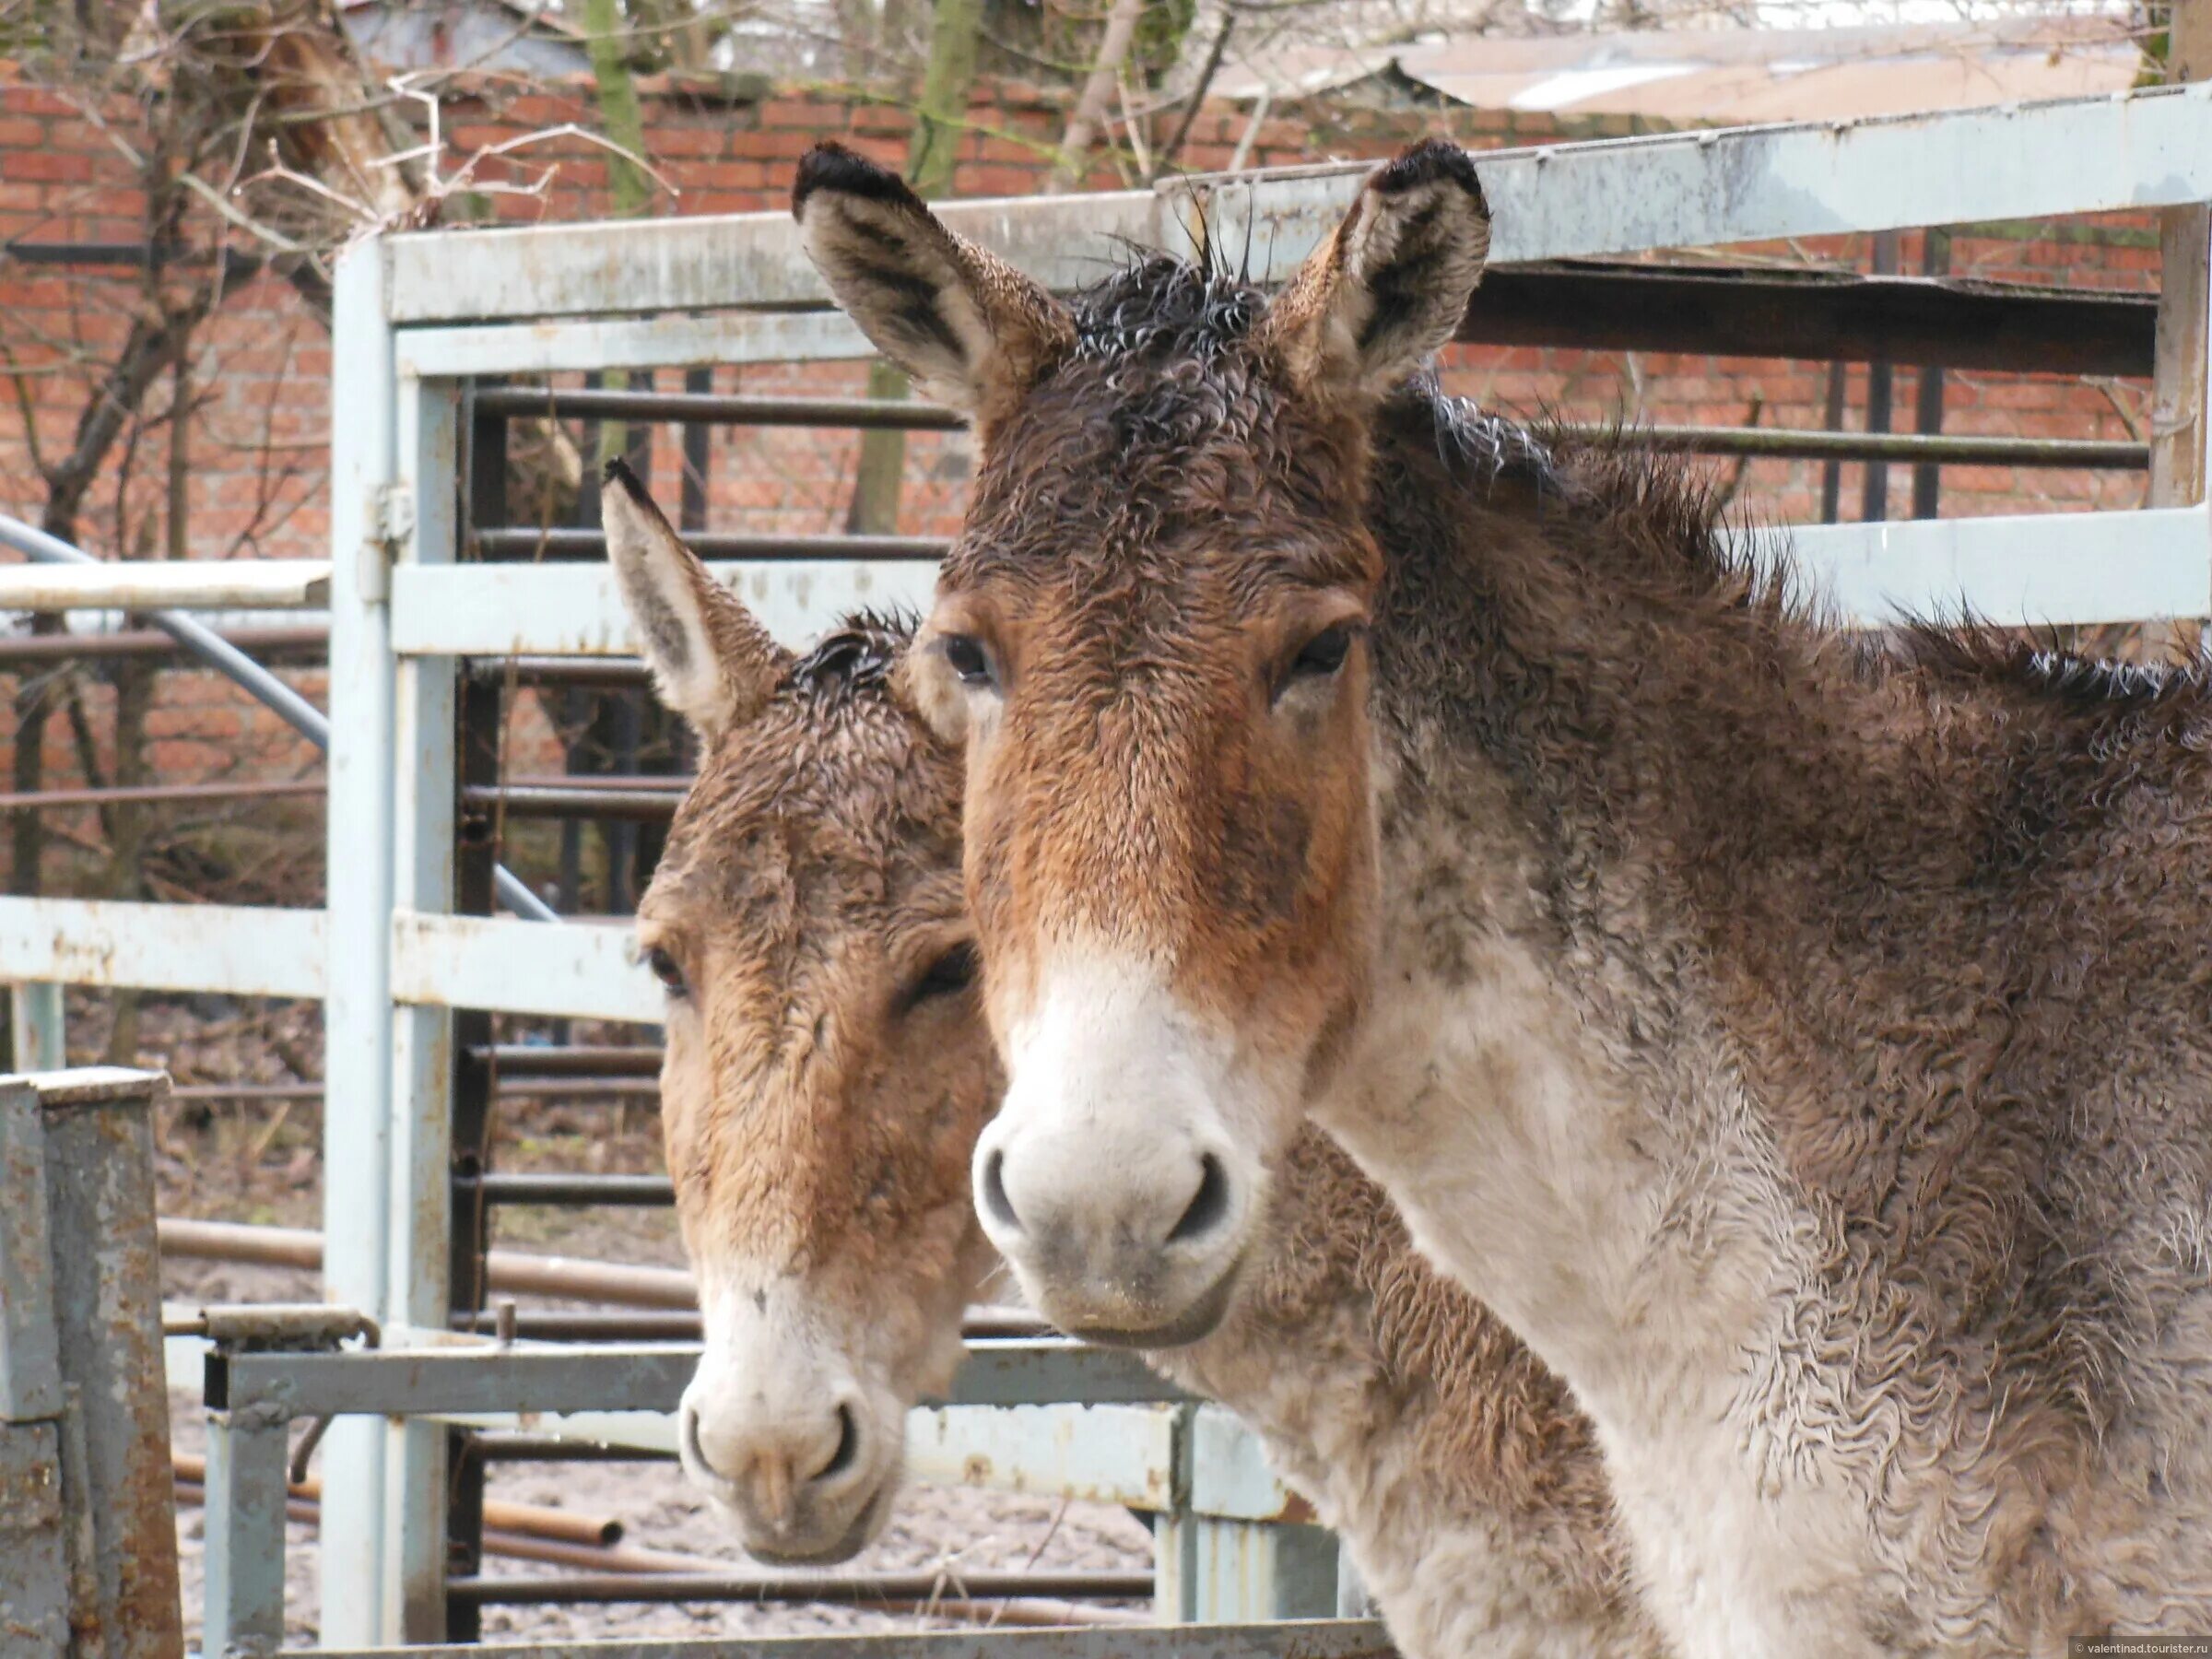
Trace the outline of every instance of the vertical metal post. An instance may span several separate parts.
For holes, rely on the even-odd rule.
[[[445,1329],[451,1304],[450,1279],[453,1016],[444,1006],[393,1006],[389,1030],[393,1088],[385,1323],[390,1325]],[[455,664],[448,657],[406,657],[394,663],[394,899],[397,910],[449,914],[453,903],[455,815]],[[440,1425],[409,1420],[391,1427],[385,1474],[385,1630],[394,1641],[420,1643],[444,1638],[448,1432]],[[453,563],[458,548],[458,399],[452,382],[401,379],[395,405],[399,483],[413,504],[411,525],[397,553],[411,565]]]
[[[2212,431],[2206,410],[2207,300],[2212,297],[2212,272],[2207,269],[2207,247],[2212,244],[2212,210],[2202,203],[2160,213],[2160,280],[2150,418],[2150,506],[2185,506],[2206,500],[2206,453]],[[2199,81],[2212,69],[2212,0],[2171,0],[2168,12],[2166,78],[2171,82]]]
[[[1888,361],[1869,363],[1866,410],[1866,430],[1870,433],[1887,433],[1890,429],[1894,369]],[[1886,462],[1869,459],[1865,465],[1861,519],[1871,524],[1888,519],[1888,471]],[[1899,238],[1895,229],[1877,232],[1874,238],[1872,267],[1876,276],[1893,275],[1898,267]]]
[[[1846,400],[1848,366],[1839,359],[1829,364],[1826,378],[1823,426],[1829,431],[1841,431]],[[1820,502],[1820,523],[1831,524],[1840,521],[1841,463],[1830,459],[1823,464]]]
[[[472,1312],[484,1307],[488,1218],[475,1178],[489,1170],[493,1078],[491,1063],[478,1056],[490,1047],[494,1025],[488,1012],[465,1009],[453,1015],[448,1290],[453,1311]],[[461,785],[497,782],[505,685],[500,680],[465,673],[457,678],[456,766]],[[502,524],[507,521],[508,423],[504,418],[476,416],[465,401],[467,451],[464,528]],[[480,1567],[485,1465],[470,1453],[468,1433],[456,1430],[448,1438],[447,1569],[450,1573],[474,1574]],[[463,914],[490,914],[493,907],[497,816],[482,809],[469,809],[458,820],[454,859],[454,910]],[[479,1606],[448,1600],[441,1634],[448,1641],[475,1641],[481,1636]]]
[[[1335,1613],[1339,1618],[1369,1618],[1376,1617],[1375,1603],[1351,1554],[1340,1542],[1337,1558]]]
[[[13,1070],[24,1074],[62,1070],[66,1065],[63,986],[51,982],[20,982],[9,986],[9,1031]]]
[[[1340,1556],[1334,1534],[1304,1521],[1312,1512],[1275,1482],[1251,1430],[1217,1406],[1182,1407],[1176,1435],[1176,1473],[1171,1508],[1157,1516],[1155,1529],[1156,1609],[1162,1621],[1183,1623],[1246,1622],[1333,1617],[1339,1604]]]
[[[395,355],[385,307],[386,248],[374,238],[353,245],[336,265],[333,304],[332,572],[329,697],[333,735],[329,759],[325,1126],[324,1286],[327,1298],[385,1317],[389,1253],[391,1071],[389,949],[393,904],[392,776],[395,738],[384,513],[396,470]],[[374,1647],[397,1635],[384,1622],[384,1423],[372,1418],[347,1418],[333,1424],[321,1453],[324,1493],[319,1546],[322,1641],[335,1647]]]
[[[205,1612],[203,1650],[208,1659],[265,1659],[283,1648],[288,1422],[265,1406],[241,1410],[209,1412],[205,1498]]]
[[[1924,436],[1941,433],[1945,418],[1945,371],[1939,365],[1923,364],[1918,370],[1915,394],[1915,430]],[[1941,467],[1935,462],[1917,463],[1912,469],[1912,516],[1915,519],[1934,519],[1939,515]],[[1924,232],[1922,268],[1924,276],[1938,277],[1947,275],[1950,267],[1951,238],[1949,230],[1932,227]]]
[[[70,1639],[72,1589],[66,1522],[59,1483],[62,1423],[65,1409],[52,1291],[51,1254],[42,1128],[36,1092],[27,1082],[0,1083],[0,1626],[28,1659],[65,1659]]]
[[[20,1625],[28,1634],[51,1628],[57,1599],[70,1631],[98,1630],[104,1659],[171,1659],[182,1649],[154,1215],[150,1105],[166,1086],[158,1075],[104,1067],[0,1088],[0,1533],[13,1547],[0,1562],[0,1639]]]

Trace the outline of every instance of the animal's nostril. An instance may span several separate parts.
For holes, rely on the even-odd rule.
[[[1173,1243],[1195,1239],[1216,1227],[1226,1217],[1229,1206],[1229,1182],[1219,1161],[1212,1153],[1201,1157],[1201,1181],[1196,1192],[1167,1238],[1167,1242]]]
[[[991,1219],[1008,1231],[1020,1232],[1021,1225],[1007,1195],[1004,1182],[1004,1152],[994,1148],[985,1161],[982,1173],[982,1201]]]
[[[811,1477],[817,1481],[831,1479],[844,1472],[853,1465],[858,1458],[860,1439],[857,1419],[849,1403],[841,1403],[837,1408],[841,1432],[840,1440],[829,1462]]]

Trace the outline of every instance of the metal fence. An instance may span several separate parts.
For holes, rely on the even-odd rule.
[[[533,1401],[561,1433],[665,1446],[664,1408],[684,1350],[606,1370],[610,1351],[502,1348],[453,1332],[479,1315],[482,1213],[502,1190],[472,1159],[488,1110],[488,1011],[653,1023],[661,997],[618,928],[494,917],[485,813],[517,798],[470,741],[498,712],[485,687],[569,675],[630,651],[623,607],[604,561],[521,562],[500,555],[545,547],[538,531],[505,524],[489,466],[500,422],[546,410],[547,394],[499,385],[500,377],[866,358],[869,347],[826,300],[784,215],[402,235],[353,249],[337,273],[331,559],[256,575],[256,603],[329,604],[329,907],[314,912],[0,900],[0,977],[323,998],[327,1017],[326,1169],[326,1293],[382,1324],[382,1356],[229,1360],[223,1397],[337,1416],[325,1444],[322,1547],[324,1641],[340,1649],[445,1639],[476,1603],[448,1581],[457,1427],[512,1433]],[[2212,198],[2212,88],[2185,88],[1936,116],[1562,145],[1482,158],[1502,287],[1547,262],[1824,234],[2125,209],[2189,209]],[[2151,356],[2160,422],[2149,453],[2159,504],[2143,511],[1806,527],[1793,556],[1856,619],[1964,604],[1997,622],[2079,624],[2202,616],[2212,610],[2212,524],[2202,498],[2202,448],[2174,458],[2172,433],[2204,434],[2206,219],[2182,213]],[[1183,1617],[1300,1610],[1325,1576],[1309,1536],[1274,1524],[1292,1512],[1225,1414],[1123,1396],[1094,1410],[1071,1453],[1042,1452],[1021,1413],[958,1405],[914,1430],[923,1445],[993,1444],[1063,1486],[1159,1510],[1162,1611]],[[1366,169],[1329,166],[1095,196],[947,205],[945,218],[1060,289],[1098,276],[1126,241],[1189,249],[1203,220],[1216,243],[1250,248],[1256,279],[1280,281],[1348,207]],[[915,539],[704,536],[700,543],[775,634],[794,641],[852,605],[926,602],[935,545]],[[2014,299],[1892,283],[1883,289],[1916,360],[2025,364],[1997,335],[2033,311]],[[41,603],[135,607],[241,604],[231,569],[52,574]],[[941,413],[599,394],[554,396],[606,418],[946,422]],[[1166,1651],[1138,1631],[898,1639],[900,1653],[1135,1654]],[[1178,1653],[1365,1652],[1371,1627],[1173,1639]],[[1803,339],[1879,342],[1877,323],[1806,287]],[[1798,337],[1791,296],[1759,293],[1747,326],[1770,350]],[[2094,328],[2097,362],[2138,360],[2141,305]],[[1110,1364],[1061,1353],[1060,1398],[1097,1397]],[[465,1380],[452,1394],[393,1390],[394,1363]],[[531,1367],[592,1382],[535,1395]],[[269,1488],[266,1451],[229,1462]],[[2100,446],[2097,465],[2140,465],[2130,446]],[[594,554],[593,535],[570,532],[551,551]],[[1710,323],[1725,324],[1729,297],[1700,292]],[[1677,314],[1653,326],[1677,344],[1690,327]],[[672,1659],[707,1645],[638,1645]],[[1524,298],[1512,327],[1539,330]],[[267,1620],[266,1600],[227,1616]]]
[[[67,1659],[96,1651],[112,1659],[171,1659],[182,1650],[153,1215],[151,1104],[167,1084],[159,1075],[108,1069],[0,1078],[0,1646],[11,1659]]]

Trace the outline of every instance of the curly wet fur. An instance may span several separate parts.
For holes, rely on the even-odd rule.
[[[2204,808],[2212,724],[2202,673],[2124,671],[2018,648],[1973,627],[1912,629],[1875,654],[1821,627],[1715,535],[1709,504],[1677,464],[1526,439],[1418,387],[1384,403],[1367,431],[1299,406],[1236,341],[1258,306],[1218,275],[1148,261],[1072,306],[1077,346],[1000,430],[947,577],[965,618],[994,596],[1052,649],[1088,749],[1037,712],[1037,753],[1005,757],[982,811],[982,897],[1001,902],[1004,869],[1100,915],[1191,916],[1185,961],[1268,957],[1233,900],[1241,867],[1280,865],[1280,850],[1186,830],[1164,792],[1125,864],[1110,850],[1132,818],[1106,759],[1122,707],[1080,674],[1137,659],[1198,674],[1275,589],[1358,579],[1365,532],[1385,553],[1371,646],[1382,877],[1381,1003],[1331,1017],[1315,1064],[1347,1080],[1325,1119],[1410,1206],[1421,1242],[1497,1304],[1574,1383],[1630,1484],[1623,1498],[1654,1605],[1695,1651],[1786,1641],[1807,1652],[2060,1652],[2067,1636],[2200,1627],[2212,1616],[2212,975],[2203,944],[2212,837]],[[1023,853],[1047,753],[1061,804],[1104,784],[1115,805],[1075,852]],[[1515,1181],[1575,1196],[1614,1183],[1535,1260]],[[1149,711],[1145,767],[1171,779],[1195,701]],[[1512,1135],[1477,1083],[1528,1090]],[[1344,481],[1362,480],[1364,524],[1345,522]],[[1052,871],[1081,869],[1087,894],[1051,888]],[[1179,861],[1227,847],[1203,875]]]

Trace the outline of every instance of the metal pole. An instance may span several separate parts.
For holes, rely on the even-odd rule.
[[[235,682],[276,712],[322,752],[331,749],[330,720],[275,675],[222,637],[180,611],[163,610],[147,613],[148,619],[192,654]],[[19,520],[0,513],[0,544],[12,547],[35,562],[91,565],[104,562]],[[518,915],[533,920],[557,921],[559,917],[503,867],[497,872],[500,896]],[[361,551],[373,558],[376,552],[364,541]]]
[[[273,1659],[284,1644],[288,1419],[273,1406],[258,1406],[242,1410],[209,1412],[205,1498],[205,1616],[202,1651],[211,1659]]]
[[[391,825],[394,741],[390,617],[379,505],[396,479],[395,350],[384,306],[385,249],[372,239],[355,245],[338,263],[334,284],[330,704],[344,739],[331,755],[327,835],[329,882],[327,926],[325,1170],[324,1280],[327,1299],[381,1316],[387,1305],[391,1078],[389,945],[394,905]],[[382,1609],[386,1430],[381,1420],[350,1418],[333,1425],[320,1453],[328,1504],[320,1539],[321,1638],[328,1645],[370,1648],[388,1644]]]
[[[1939,364],[1923,362],[1918,371],[1915,396],[1915,429],[1921,436],[1940,435],[1945,418],[1945,369]],[[1913,465],[1912,516],[1916,519],[1934,519],[1939,515],[1941,480],[1939,465],[1930,461]],[[1923,275],[1938,278],[1949,273],[1951,242],[1949,230],[1932,227],[1924,232]]]
[[[1869,364],[1865,429],[1870,435],[1888,433],[1890,423],[1894,370],[1888,360],[1877,360]],[[1866,523],[1882,522],[1888,518],[1888,465],[1882,459],[1868,460],[1863,478],[1862,519]],[[1899,238],[1894,229],[1876,233],[1873,245],[1873,269],[1877,276],[1894,275],[1898,264]]]
[[[62,987],[59,983],[33,982],[14,984],[9,987],[9,1031],[12,1059],[10,1069],[22,1073],[54,1071],[66,1066],[65,1011]]]

